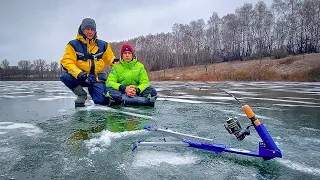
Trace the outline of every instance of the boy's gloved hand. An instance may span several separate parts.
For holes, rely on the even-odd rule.
[[[136,95],[140,95],[140,89],[139,88],[135,88]]]

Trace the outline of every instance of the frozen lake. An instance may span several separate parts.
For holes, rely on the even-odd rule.
[[[236,82],[212,83],[208,84],[201,82],[152,82],[153,86],[158,90],[159,97],[154,108],[146,107],[108,107],[94,104],[89,99],[83,108],[74,108],[75,95],[60,82],[0,82],[0,179],[141,179],[279,179],[320,179],[320,83],[268,82]],[[257,158],[226,153],[216,154],[183,147],[139,147],[132,153],[132,145],[136,140],[157,141],[163,141],[163,135],[145,131],[143,127],[147,125],[156,125],[183,133],[214,139],[216,143],[222,143],[233,147],[251,150],[257,150],[260,139],[255,130],[251,127],[251,135],[240,141],[226,131],[223,125],[228,116],[237,117],[243,127],[251,123],[245,116],[237,102],[219,88],[223,89],[234,95],[241,101],[251,107],[257,116],[266,127],[282,152],[283,157],[264,162],[261,158]],[[175,138],[166,137],[167,141]]]

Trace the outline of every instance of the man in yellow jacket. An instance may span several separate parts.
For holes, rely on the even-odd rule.
[[[75,40],[72,40],[67,44],[65,52],[60,62],[62,66],[66,71],[60,78],[63,83],[77,95],[77,99],[75,101],[75,107],[83,107],[87,98],[87,94],[83,87],[88,87],[88,91],[94,103],[104,105],[108,103],[106,97],[105,98],[106,88],[105,83],[106,79],[106,75],[104,72],[105,66],[111,66],[112,63],[115,57],[110,44],[97,38],[97,34],[95,21],[90,18],[84,18],[78,30],[78,33]]]

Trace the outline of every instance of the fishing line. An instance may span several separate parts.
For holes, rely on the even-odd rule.
[[[243,106],[245,105],[232,94],[223,89],[220,88],[210,84],[211,83],[209,83],[205,81],[202,81],[211,87],[226,93],[227,94],[232,97],[240,104]],[[200,87],[199,89],[200,91],[202,87]]]
[[[227,94],[232,97],[240,104],[242,105],[240,106],[245,106],[245,104],[244,104],[232,94],[223,89],[220,88],[210,84],[211,83],[209,83],[205,81],[202,81],[211,87],[226,93]],[[254,126],[252,124],[246,127],[246,129],[248,129],[252,126]],[[199,89],[200,91],[202,87],[200,87]]]
[[[167,101],[167,98],[171,95],[177,90],[181,90],[179,87],[178,89],[174,89],[171,91],[170,92],[168,95],[166,95],[160,106],[160,108],[164,106],[165,101]],[[156,123],[156,118],[153,119],[154,127],[157,128],[158,128],[157,121]],[[186,89],[186,86],[188,85],[184,85],[182,86],[183,88],[181,89]],[[163,139],[166,143],[166,139],[164,138]],[[160,115],[158,111],[158,117]],[[160,134],[165,135],[163,133]]]

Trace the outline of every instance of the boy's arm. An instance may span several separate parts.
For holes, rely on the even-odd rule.
[[[112,87],[114,89],[118,90],[122,92],[126,92],[125,91],[126,86],[122,85],[119,83],[118,82],[117,73],[115,68],[114,66],[108,76],[106,83],[107,88],[108,87]]]
[[[144,66],[143,64],[140,72],[139,80],[139,84],[136,88],[140,89],[139,90],[139,93],[142,93],[148,86],[149,88],[150,83],[149,80],[148,75],[144,67]]]

